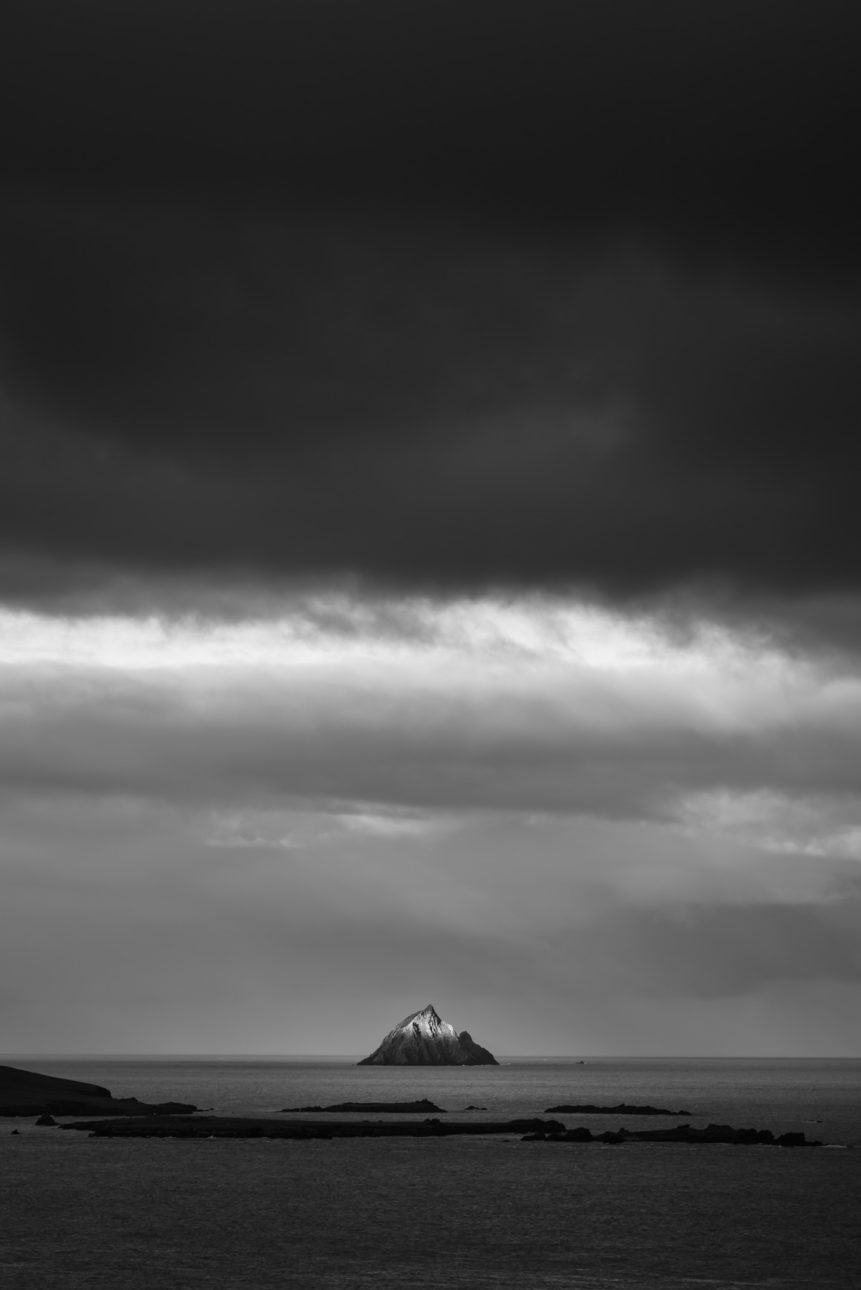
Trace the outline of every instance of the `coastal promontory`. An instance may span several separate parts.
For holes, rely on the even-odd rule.
[[[134,1098],[114,1098],[108,1089],[94,1084],[39,1073],[4,1065],[0,1067],[0,1116],[19,1117],[54,1115],[140,1116],[151,1115],[190,1114],[198,1109],[192,1105],[170,1102],[155,1104],[143,1103]]]
[[[358,1065],[499,1065],[493,1054],[475,1042],[468,1031],[457,1032],[453,1026],[440,1017],[433,1005],[429,1005],[404,1019],[387,1034],[378,1047]]]

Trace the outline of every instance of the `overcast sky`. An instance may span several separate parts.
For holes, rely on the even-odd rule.
[[[8,0],[0,24],[2,192],[0,239],[0,1052],[367,1053],[399,1018],[427,1003],[498,1054],[861,1054],[861,608],[858,158],[854,132],[861,11],[847,2],[454,0],[416,7],[391,2],[220,0]]]

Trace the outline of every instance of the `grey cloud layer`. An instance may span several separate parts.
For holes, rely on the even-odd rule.
[[[480,658],[469,662],[301,663],[291,667],[240,669],[202,667],[183,673],[85,668],[8,668],[3,679],[0,779],[6,790],[125,795],[223,805],[376,801],[398,807],[580,812],[624,818],[688,818],[684,803],[718,790],[828,799],[834,804],[834,830],[850,827],[859,792],[861,700],[856,682],[821,676],[680,677],[678,682],[645,669],[639,676],[603,674],[588,666],[489,662]]]
[[[2,1000],[6,1041],[19,1051],[112,1046],[112,1050],[236,1051],[361,1051],[368,1028],[380,1030],[399,999],[424,988],[455,1003],[460,1025],[480,1017],[500,1052],[683,1051],[743,1051],[841,1052],[852,1046],[844,1019],[858,1000],[858,878],[840,902],[813,898],[789,904],[766,892],[752,905],[675,896],[670,884],[649,904],[618,898],[597,909],[588,883],[631,844],[617,824],[571,830],[558,854],[525,834],[500,855],[498,828],[477,824],[466,864],[458,840],[438,840],[430,862],[404,842],[324,848],[309,854],[207,852],[193,839],[192,821],[164,809],[55,799],[47,808],[33,803],[4,811],[1,980],[15,985]],[[661,831],[640,826],[631,863],[647,871],[664,847]],[[16,870],[7,857],[24,849],[27,861]],[[529,873],[516,851],[531,846]],[[769,1029],[767,1039],[750,1023],[749,1013]],[[401,965],[394,983],[391,962]]]

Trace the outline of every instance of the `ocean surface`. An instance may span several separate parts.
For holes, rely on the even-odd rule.
[[[589,1059],[579,1063],[550,1058],[504,1061],[498,1068],[359,1068],[352,1059],[49,1059],[16,1055],[1,1062],[106,1085],[117,1096],[187,1101],[222,1114],[276,1115],[285,1107],[359,1100],[430,1099],[455,1114],[471,1104],[488,1108],[461,1116],[477,1120],[539,1115],[558,1102],[643,1103],[691,1110],[690,1122],[800,1131],[834,1145],[826,1150],[632,1143],[619,1146],[525,1143],[517,1135],[441,1139],[267,1140],[114,1140],[34,1127],[32,1120],[0,1120],[0,1287],[7,1290],[182,1290],[200,1287],[252,1290],[368,1287],[665,1290],[861,1288],[861,1061]],[[555,1118],[594,1129],[671,1126],[679,1120],[567,1115]]]

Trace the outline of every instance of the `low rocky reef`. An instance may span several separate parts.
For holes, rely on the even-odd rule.
[[[648,1105],[641,1105],[620,1103],[614,1106],[602,1106],[591,1104],[558,1105],[547,1109],[547,1114],[617,1114],[645,1116],[681,1117],[691,1117],[694,1113],[688,1110],[669,1110]]]
[[[194,1105],[175,1102],[152,1104],[143,1103],[134,1098],[114,1098],[108,1089],[92,1084],[43,1074],[8,1066],[0,1066],[0,1117],[17,1117],[71,1115],[113,1116],[188,1115],[198,1110]],[[48,1125],[44,1117],[42,1123]]]
[[[761,1145],[787,1147],[817,1147],[825,1145],[820,1141],[808,1141],[803,1132],[788,1132],[777,1136],[767,1129],[737,1129],[727,1125],[708,1124],[703,1130],[684,1125],[669,1129],[629,1130],[625,1128],[594,1134],[584,1126],[561,1131],[533,1131],[523,1137],[522,1141],[562,1143],[590,1143],[619,1144],[631,1142],[649,1142],[697,1144]]]
[[[62,1129],[84,1131],[95,1137],[140,1137],[198,1139],[229,1138],[264,1138],[300,1140],[370,1137],[444,1137],[462,1135],[499,1135],[518,1136],[522,1142],[620,1144],[636,1142],[697,1144],[760,1145],[783,1147],[823,1147],[822,1141],[809,1141],[803,1132],[788,1132],[776,1135],[767,1129],[741,1128],[711,1123],[701,1130],[687,1124],[667,1129],[629,1130],[623,1127],[594,1134],[584,1126],[569,1129],[560,1121],[537,1118],[482,1122],[442,1121],[434,1117],[420,1121],[342,1120],[280,1120],[272,1118],[195,1115],[156,1114],[131,1118],[87,1120],[63,1124]]]
[[[411,1114],[446,1113],[444,1109],[437,1106],[429,1100],[425,1098],[415,1101],[393,1102],[348,1102],[326,1106],[307,1106],[283,1109],[281,1113],[380,1113]]]
[[[97,1137],[245,1138],[324,1139],[347,1137],[385,1137],[396,1136],[435,1137],[461,1135],[500,1134],[516,1135],[533,1134],[540,1136],[563,1133],[565,1126],[559,1121],[536,1119],[518,1119],[501,1122],[443,1122],[433,1118],[420,1121],[311,1121],[209,1116],[180,1117],[166,1116],[137,1119],[85,1121],[63,1125],[63,1129],[85,1131]]]

